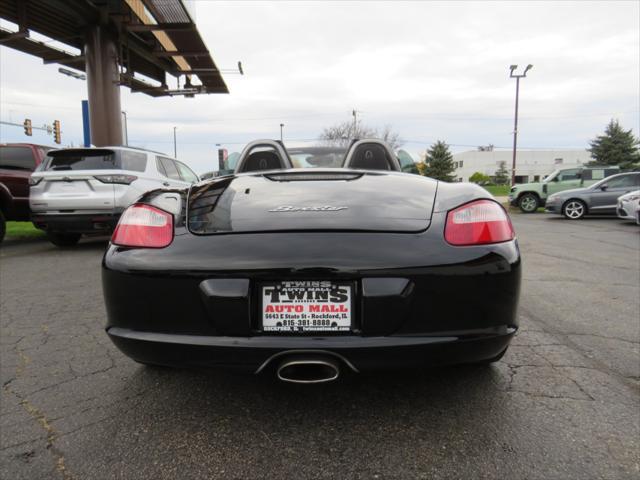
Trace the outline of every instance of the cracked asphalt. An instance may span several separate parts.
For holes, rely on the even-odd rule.
[[[513,214],[525,267],[519,317],[522,327],[506,356],[492,367],[462,366],[436,370],[347,377],[332,384],[310,387],[280,384],[270,378],[238,375],[217,371],[190,371],[142,367],[121,355],[102,332],[105,316],[100,283],[100,263],[105,241],[87,239],[76,248],[64,251],[43,242],[4,245],[0,250],[0,375],[2,383],[0,421],[0,477],[4,479],[346,478],[505,479],[625,479],[640,478],[640,227],[611,218],[569,222],[557,217]]]

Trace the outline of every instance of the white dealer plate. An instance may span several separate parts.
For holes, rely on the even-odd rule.
[[[352,285],[348,283],[325,281],[283,281],[261,286],[263,331],[268,332],[342,332],[351,330],[352,310]]]

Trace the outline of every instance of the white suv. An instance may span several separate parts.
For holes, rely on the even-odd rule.
[[[95,233],[110,233],[116,225],[121,213],[144,193],[159,188],[184,188],[197,181],[197,175],[186,165],[161,153],[125,147],[106,147],[102,148],[74,148],[49,151],[45,159],[30,178],[30,204],[32,220],[36,227],[45,230],[50,241],[59,246],[69,246],[78,242],[82,234]]]

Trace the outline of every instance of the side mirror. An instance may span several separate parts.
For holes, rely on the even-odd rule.
[[[599,190],[605,191],[609,188],[608,187],[605,183],[603,186],[602,184],[599,188],[601,189]]]

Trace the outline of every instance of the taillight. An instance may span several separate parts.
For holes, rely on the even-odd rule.
[[[476,200],[448,212],[445,229],[445,239],[449,244],[459,246],[467,246],[504,242],[514,239],[514,231],[507,213],[498,203],[490,200]]]
[[[124,211],[116,227],[111,240],[113,244],[121,246],[132,247],[163,248],[167,246],[172,242],[174,233],[173,222],[173,215],[169,213],[152,206],[144,204],[134,204]]]
[[[122,184],[129,185],[139,177],[133,175],[119,174],[110,174],[106,175],[97,175],[93,177],[103,183],[116,184]]]

